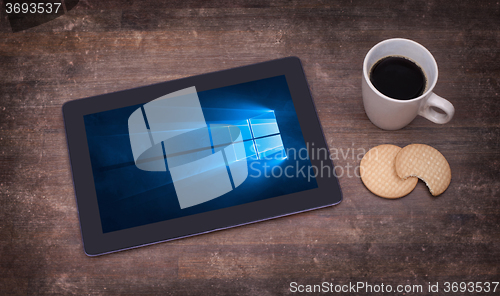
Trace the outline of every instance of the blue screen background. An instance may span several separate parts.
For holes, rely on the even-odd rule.
[[[283,169],[288,166],[299,167],[307,167],[311,165],[309,159],[288,157],[284,159],[252,160],[248,160],[249,176],[239,187],[215,199],[184,209],[180,208],[170,174],[166,172],[153,172],[140,170],[135,165],[128,133],[128,117],[143,104],[103,112],[85,115],[84,120],[103,233],[125,229],[256,201],[316,188],[318,184],[314,178],[309,179],[300,174],[288,178],[284,176],[277,178],[264,176],[264,166],[267,165],[267,176],[271,175],[270,167],[279,166]],[[206,91],[197,92],[207,124],[244,120],[274,110],[284,148],[299,151],[306,146],[285,77],[284,75]]]

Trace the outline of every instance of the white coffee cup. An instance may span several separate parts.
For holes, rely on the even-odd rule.
[[[423,46],[411,40],[398,38],[384,40],[372,47],[365,57],[363,65],[362,92],[365,111],[371,122],[381,129],[390,130],[395,130],[403,128],[407,125],[418,115],[422,116],[435,123],[442,124],[449,122],[453,116],[455,111],[453,105],[447,100],[439,96],[432,92],[436,84],[438,76],[438,70],[436,61],[430,52]],[[413,61],[423,70],[427,80],[427,84],[423,94],[413,99],[407,100],[402,100],[394,99],[383,94],[374,87],[370,80],[370,72],[373,65],[378,61],[386,56],[399,56],[407,58]],[[443,112],[437,112],[434,108],[441,110]]]

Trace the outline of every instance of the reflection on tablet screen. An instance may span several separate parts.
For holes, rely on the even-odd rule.
[[[145,104],[85,115],[84,120],[103,233],[110,232],[238,205],[306,190],[318,187],[315,177],[307,173],[311,165],[302,133],[285,76],[285,75],[199,92],[193,87],[167,94]]]

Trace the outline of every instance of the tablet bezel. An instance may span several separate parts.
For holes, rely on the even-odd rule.
[[[76,198],[85,254],[93,256],[214,231],[256,222],[337,204],[343,199],[338,181],[335,176],[317,176],[317,188],[221,209],[130,228],[111,232],[103,233],[101,223],[83,117],[85,115],[145,103],[172,92],[195,85],[198,92],[277,76],[285,75],[303,134],[306,143],[314,143],[315,149],[329,149],[324,137],[300,60],[296,56],[215,72],[160,83],[67,102],[62,107]],[[315,159],[308,150],[312,166],[318,167],[329,166],[331,172],[335,171],[331,159],[323,160]]]

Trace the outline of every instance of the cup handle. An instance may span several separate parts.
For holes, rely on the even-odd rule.
[[[427,100],[420,108],[418,114],[435,123],[442,124],[449,122],[452,118],[455,112],[454,106],[447,100],[439,96],[432,92],[430,96]],[[439,109],[445,113],[441,113],[436,111],[432,107]]]

